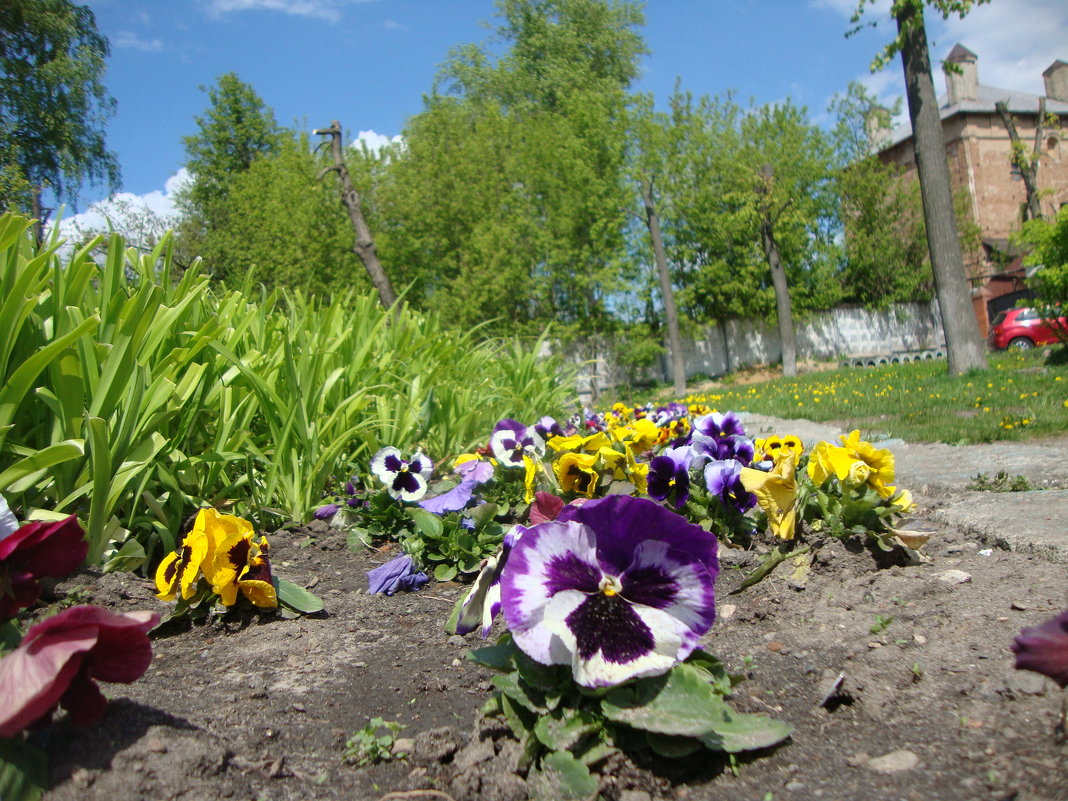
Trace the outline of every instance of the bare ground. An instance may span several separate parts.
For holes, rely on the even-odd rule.
[[[1063,695],[1053,681],[1013,669],[1009,645],[1020,628],[1040,623],[1068,604],[1064,567],[1026,553],[987,549],[967,535],[933,522],[921,509],[915,527],[935,530],[926,564],[887,567],[859,542],[824,542],[805,578],[789,562],[762,583],[731,595],[758,555],[725,548],[718,590],[720,617],[703,646],[746,675],[732,702],[738,710],[773,714],[796,727],[785,745],[747,758],[733,770],[712,752],[676,763],[636,753],[603,766],[601,795],[606,801],[660,799],[980,799],[1062,801],[1068,798],[1068,753],[1063,726]],[[271,538],[277,573],[323,596],[327,613],[311,618],[235,615],[206,624],[166,626],[155,635],[155,663],[141,680],[130,686],[107,685],[112,701],[103,721],[90,731],[74,728],[61,719],[46,733],[51,775],[50,801],[114,801],[118,799],[377,799],[391,792],[434,788],[455,799],[524,799],[525,780],[515,773],[516,743],[495,722],[478,720],[477,711],[489,694],[488,675],[462,658],[472,643],[444,634],[442,624],[462,587],[433,583],[416,594],[367,596],[364,572],[390,555],[346,550],[343,535],[319,525]],[[56,586],[57,597],[69,593],[119,611],[169,608],[154,598],[150,582],[133,574],[98,575],[87,571]],[[376,716],[404,724],[408,757],[357,769],[343,760],[345,738]]]

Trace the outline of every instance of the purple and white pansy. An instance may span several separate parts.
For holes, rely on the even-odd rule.
[[[540,664],[570,664],[575,682],[588,687],[609,687],[634,678],[663,674],[688,656],[715,619],[714,583],[718,570],[716,537],[651,500],[619,495],[591,501],[580,507],[565,507],[557,520],[528,528],[513,546],[499,578],[504,617],[518,647]]]
[[[544,453],[545,447],[544,438],[532,427],[528,427],[508,417],[499,421],[495,427],[490,439],[490,447],[495,458],[505,467],[525,467],[524,455],[538,461]]]
[[[371,472],[385,484],[390,495],[395,499],[407,502],[413,502],[422,498],[427,489],[427,482],[433,471],[433,465],[429,458],[418,451],[409,459],[404,459],[398,449],[389,445],[379,450],[372,459],[370,466]]]

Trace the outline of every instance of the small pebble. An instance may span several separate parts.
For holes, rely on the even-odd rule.
[[[902,772],[914,769],[919,763],[919,756],[908,750],[900,749],[868,760],[865,767],[873,771],[881,773],[891,773]]]
[[[941,582],[951,585],[969,583],[972,579],[971,575],[961,570],[951,569],[935,575],[935,577]]]

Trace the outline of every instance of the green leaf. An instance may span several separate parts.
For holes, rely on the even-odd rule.
[[[677,736],[646,732],[646,740],[651,750],[660,756],[668,758],[681,758],[689,756],[701,749],[703,745],[700,739],[686,736]]]
[[[759,582],[768,575],[782,562],[790,558],[804,554],[811,550],[811,546],[806,546],[785,554],[779,547],[773,548],[757,568],[736,588],[729,593],[735,594]]]
[[[43,751],[20,739],[12,738],[0,738],[0,798],[4,801],[36,801],[42,797],[47,783],[48,776],[46,755]]]
[[[475,663],[499,672],[508,672],[514,669],[516,655],[520,653],[512,641],[510,635],[506,633],[496,644],[479,648],[469,651],[466,658]]]
[[[497,513],[498,509],[497,505],[493,503],[485,503],[470,510],[469,516],[475,523],[476,530],[480,530],[493,520]]]
[[[101,568],[104,573],[123,571],[133,572],[143,565],[148,559],[143,545],[138,540],[131,537],[122,546]]]
[[[706,747],[731,753],[771,747],[787,739],[794,728],[785,722],[762,715],[736,713],[728,707],[723,718],[715,721],[714,729],[699,738]]]
[[[550,709],[545,700],[544,694],[533,688],[525,686],[518,674],[513,672],[496,675],[492,677],[491,682],[496,688],[513,701],[534,713],[539,714],[547,713]]]
[[[40,478],[42,471],[61,463],[79,458],[84,455],[84,442],[80,440],[65,440],[44,448],[18,461],[0,474],[0,491],[22,492]]]
[[[453,579],[457,576],[458,572],[456,566],[445,564],[438,564],[434,570],[434,576],[437,581],[449,581]]]
[[[598,780],[591,774],[588,767],[567,751],[556,751],[543,758],[539,767],[531,771],[528,777],[528,788],[529,796],[532,801],[558,801],[562,799],[584,799],[591,798],[597,793],[599,786]]]
[[[642,680],[610,692],[601,702],[602,711],[608,719],[640,729],[657,733],[695,737],[710,732],[715,722],[724,718],[727,707],[722,698],[715,693],[700,670],[685,664],[678,664],[666,675]]]
[[[572,750],[585,739],[602,728],[601,718],[588,710],[575,710],[567,709],[555,710],[552,714],[538,717],[534,730],[535,735],[546,748],[552,751]]]
[[[407,510],[409,515],[415,523],[417,529],[420,533],[435,539],[441,537],[443,530],[443,523],[441,517],[423,509],[417,508],[412,508]]]
[[[296,611],[305,614],[312,614],[322,611],[324,607],[323,601],[317,596],[285,579],[274,577],[274,583],[279,602]]]

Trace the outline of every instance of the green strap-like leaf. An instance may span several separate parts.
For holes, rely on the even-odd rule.
[[[279,602],[303,614],[312,614],[322,611],[324,607],[323,601],[317,596],[285,579],[274,577],[274,583]]]

